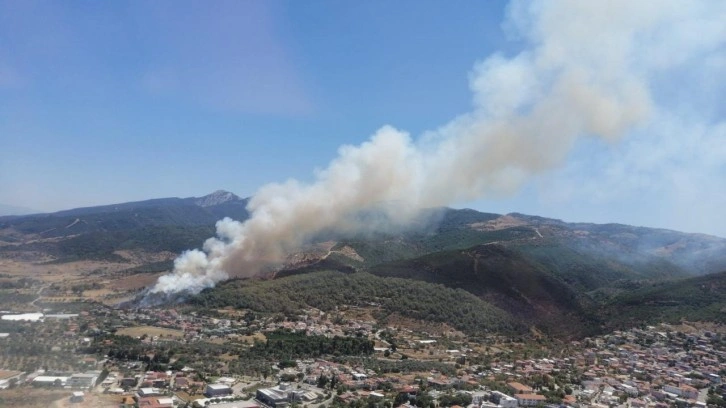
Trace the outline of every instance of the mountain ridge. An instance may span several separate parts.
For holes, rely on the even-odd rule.
[[[25,214],[13,215],[0,215],[0,222],[10,218],[14,219],[20,217],[81,215],[86,214],[112,212],[149,207],[169,206],[180,205],[188,205],[192,204],[202,207],[209,207],[223,204],[230,201],[242,201],[246,202],[248,198],[241,198],[233,193],[225,190],[217,190],[209,194],[198,197],[188,197],[184,198],[176,197],[166,197],[126,202],[79,207],[51,212],[37,212]]]
[[[604,270],[613,275],[624,277],[635,270],[652,269],[660,263],[661,276],[698,275],[726,269],[726,239],[703,234],[686,233],[658,228],[638,227],[621,224],[568,223],[561,220],[518,213],[500,214],[486,213],[471,209],[426,209],[409,230],[359,236],[338,236],[329,234],[319,239],[355,249],[365,260],[352,262],[341,258],[339,264],[350,263],[349,268],[370,267],[382,262],[410,259],[440,251],[463,249],[486,243],[500,242],[529,258],[531,262],[558,265],[559,269],[571,267],[551,254],[557,253],[567,259],[577,258],[582,265],[592,265],[581,271]],[[108,246],[97,256],[106,257],[114,245],[124,247],[143,245],[153,238],[153,246],[178,252],[180,243],[190,243],[193,249],[214,234],[213,225],[226,216],[243,222],[249,216],[246,206],[250,200],[221,189],[204,196],[183,198],[171,197],[65,210],[48,214],[0,217],[0,242],[19,244],[59,238],[69,241],[62,245],[56,245],[55,253],[63,253],[88,244],[88,234],[95,234],[94,240],[107,242]],[[83,256],[96,256],[94,251],[85,251]],[[584,284],[584,288],[591,290],[595,284]],[[37,244],[32,248],[43,250],[43,245]]]
[[[569,223],[559,220],[516,213],[503,214],[485,213],[470,209],[435,208],[426,210],[408,227],[373,233],[348,234],[322,233],[287,258],[266,281],[282,281],[266,286],[290,288],[286,282],[302,282],[331,278],[344,285],[351,280],[328,273],[365,274],[354,280],[370,290],[369,294],[388,293],[385,286],[394,282],[417,282],[414,286],[421,296],[442,286],[458,292],[448,292],[450,301],[463,292],[478,299],[480,310],[499,310],[519,325],[532,326],[551,334],[583,336],[607,326],[610,314],[627,313],[636,315],[663,300],[660,292],[646,292],[653,285],[669,285],[666,290],[677,290],[679,284],[697,286],[699,278],[719,292],[726,286],[710,280],[710,274],[726,270],[726,239],[707,235],[619,224]],[[214,233],[215,223],[224,216],[243,221],[250,216],[246,209],[249,198],[241,198],[227,191],[216,191],[203,197],[165,198],[67,210],[51,214],[0,218],[0,259],[59,264],[87,260],[115,263],[122,270],[111,279],[138,278],[151,283],[156,277],[144,275],[170,272],[176,254],[199,246]],[[215,304],[232,301],[235,284],[220,283],[220,287],[226,294],[216,301],[215,289],[204,298]],[[290,305],[301,304],[319,291],[309,286],[308,293],[290,294]],[[687,296],[682,296],[685,314],[696,316]],[[645,299],[651,296],[655,303],[639,304],[637,298],[627,297],[636,292]],[[720,311],[721,297],[717,297],[707,310]],[[361,213],[361,220],[371,217],[381,220],[379,213]],[[668,309],[660,315],[678,316],[678,310]],[[433,306],[429,305],[415,316],[426,316]],[[624,304],[634,305],[632,314]],[[698,293],[697,289],[688,289],[687,294]],[[265,298],[254,305],[272,301]],[[254,279],[242,286],[254,285]]]
[[[156,226],[200,226],[212,225],[218,220],[226,216],[238,219],[245,219],[249,216],[246,207],[248,199],[239,197],[227,191],[219,190],[208,195],[197,197],[180,198],[176,197],[161,198],[89,207],[82,207],[49,213],[0,217],[0,238],[2,231],[12,230],[19,235],[26,234],[38,238],[70,236],[98,231],[113,231]]]

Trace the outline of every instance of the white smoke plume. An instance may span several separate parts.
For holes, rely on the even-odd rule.
[[[362,145],[340,147],[338,157],[316,175],[316,180],[308,184],[294,180],[262,187],[249,202],[250,218],[242,223],[226,218],[217,223],[217,237],[207,240],[202,250],[185,251],[176,261],[173,273],[161,277],[151,292],[197,292],[231,276],[252,276],[279,262],[317,232],[333,230],[375,229],[376,225],[359,225],[354,214],[378,206],[396,223],[406,224],[420,209],[513,192],[534,175],[554,168],[563,163],[578,137],[599,137],[614,143],[633,129],[646,124],[661,107],[654,102],[651,79],[682,67],[685,62],[722,56],[726,34],[726,1],[644,1],[621,0],[601,1],[544,1],[516,1],[509,5],[505,28],[528,44],[523,51],[511,57],[497,53],[476,64],[469,76],[474,104],[472,111],[455,118],[451,122],[416,139],[392,126],[384,126]]]

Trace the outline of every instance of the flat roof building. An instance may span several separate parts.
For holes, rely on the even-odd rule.
[[[277,387],[271,388],[262,389],[258,389],[256,393],[256,399],[265,404],[273,408],[278,408],[287,405],[288,401],[288,393],[286,387],[284,389],[282,385]]]
[[[539,404],[544,404],[546,401],[546,397],[542,395],[534,394],[517,394],[513,397],[517,400],[518,406],[522,407],[525,406],[535,406]]]
[[[69,377],[53,376],[37,376],[32,380],[32,385],[37,386],[55,386],[60,387],[65,386],[67,381]]]
[[[491,400],[501,407],[506,408],[517,408],[518,404],[517,399],[514,398],[506,394],[502,393],[498,391],[492,391],[491,396]]]
[[[147,387],[143,388],[139,388],[138,392],[137,393],[140,398],[154,396],[161,396],[163,395],[161,391],[156,388]]]
[[[68,380],[66,385],[75,388],[91,388],[95,385],[98,378],[98,374],[92,373],[85,373],[81,374],[73,374]]]
[[[230,395],[233,393],[231,387],[225,384],[208,384],[205,390],[204,395],[208,397],[216,397]]]

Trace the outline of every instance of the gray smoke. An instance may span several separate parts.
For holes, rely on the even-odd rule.
[[[528,44],[524,51],[511,57],[496,53],[477,63],[469,75],[474,108],[436,130],[415,139],[405,132],[385,125],[359,146],[341,146],[337,157],[308,184],[293,180],[263,186],[249,202],[250,218],[242,223],[226,218],[217,223],[217,236],[206,241],[202,250],[189,250],[176,259],[173,273],[160,278],[151,293],[197,292],[231,276],[252,276],[278,263],[313,235],[323,231],[376,230],[376,223],[362,225],[354,215],[377,205],[393,223],[405,224],[418,214],[419,210],[478,198],[511,194],[532,176],[561,165],[578,137],[599,137],[615,143],[630,130],[646,123],[659,106],[653,101],[650,78],[676,68],[695,58],[704,58],[724,45],[725,2],[661,1],[514,1],[509,7],[505,27]],[[672,35],[673,26],[710,30],[707,35]]]

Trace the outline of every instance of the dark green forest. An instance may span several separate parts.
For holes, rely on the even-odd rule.
[[[517,325],[507,313],[462,289],[454,289],[442,285],[407,279],[380,277],[361,272],[349,274],[330,271],[323,271],[268,281],[250,280],[231,281],[204,291],[189,300],[193,305],[209,308],[218,308],[227,306],[264,312],[298,314],[301,308],[314,307],[324,311],[330,311],[341,305],[379,305],[384,316],[394,313],[410,318],[449,324],[455,328],[471,334],[523,331],[523,327]]]

